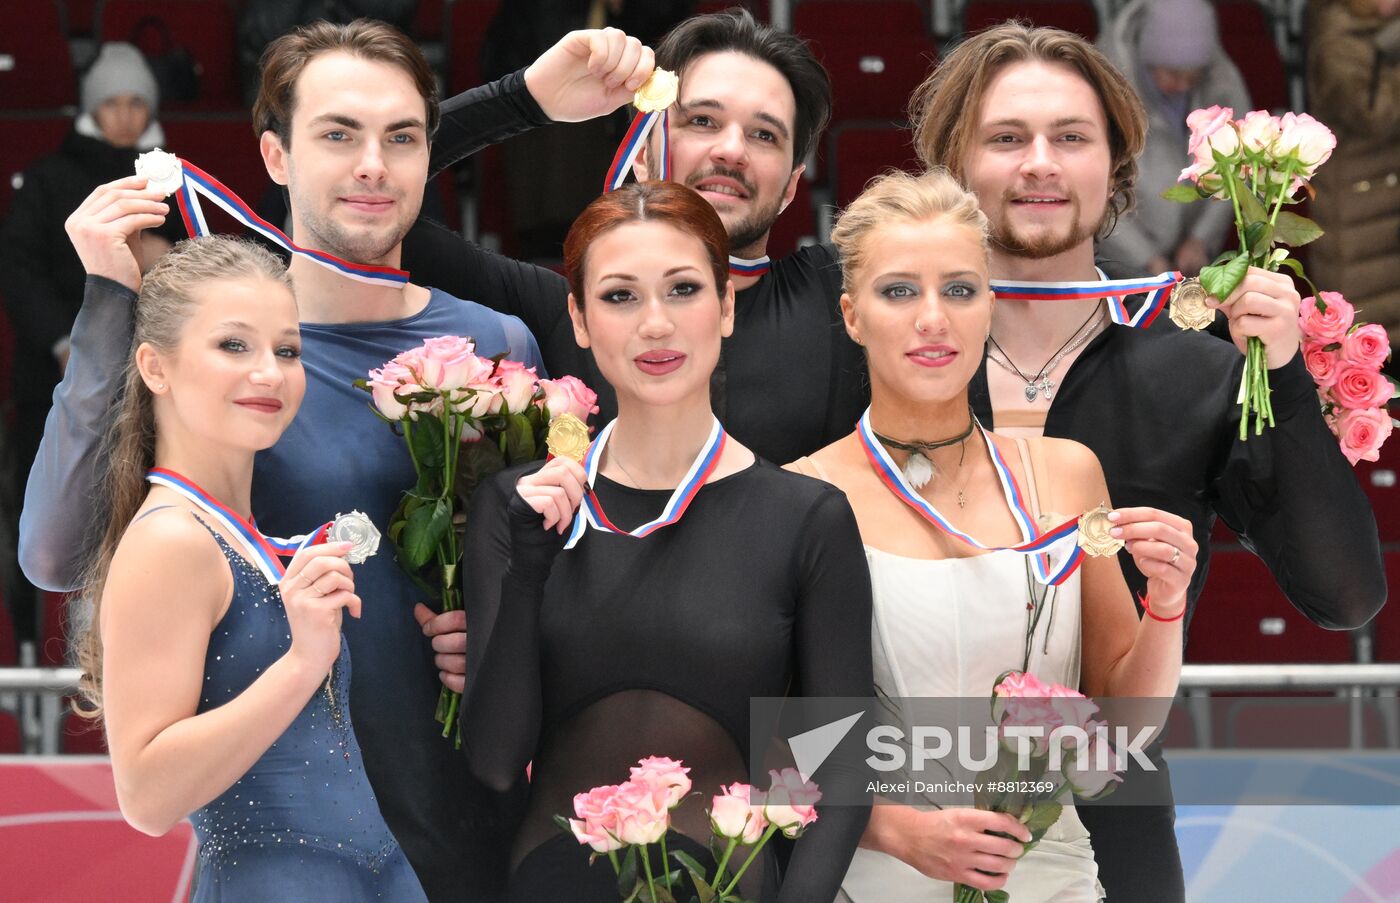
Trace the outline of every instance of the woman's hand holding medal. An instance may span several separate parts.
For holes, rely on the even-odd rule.
[[[654,56],[651,49],[616,28],[571,31],[527,68],[524,75],[526,87],[548,117],[557,122],[585,121],[607,114],[632,101],[635,93],[650,77],[654,68]]]
[[[299,549],[287,567],[279,586],[292,637],[290,653],[320,674],[328,673],[339,655],[342,611],[347,609],[352,617],[360,617],[361,599],[354,591],[354,579],[347,556],[354,544],[342,541],[325,543]]]
[[[1160,620],[1172,620],[1185,608],[1187,591],[1196,566],[1198,548],[1189,521],[1172,513],[1149,507],[1128,507],[1111,510],[1100,508],[1086,513],[1081,520],[1081,546],[1088,555],[1111,555],[1125,546],[1137,568],[1147,579],[1147,593],[1153,614]]]
[[[98,186],[65,221],[65,228],[87,274],[109,278],[136,292],[140,291],[142,272],[141,231],[163,225],[170,208],[162,199],[166,195],[158,188],[149,188],[145,176],[131,176]]]

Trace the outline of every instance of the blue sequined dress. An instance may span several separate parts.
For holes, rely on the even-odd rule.
[[[406,858],[384,820],[367,779],[349,715],[350,660],[344,638],[328,685],[319,689],[288,728],[238,782],[190,817],[199,840],[199,867],[194,903],[270,903],[274,901],[425,901],[426,897]],[[198,712],[211,710],[239,695],[290,647],[290,630],[278,589],[215,533],[233,573],[234,590],[229,609],[211,633]]]

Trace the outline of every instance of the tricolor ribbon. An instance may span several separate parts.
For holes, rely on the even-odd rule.
[[[988,435],[978,424],[989,451],[1009,508],[1022,533],[1023,542],[1015,546],[1003,547],[988,546],[952,525],[933,505],[913,488],[875,435],[870,423],[870,413],[868,408],[857,424],[857,435],[878,477],[897,497],[937,528],[976,549],[987,551],[1011,551],[1031,557],[1033,576],[1042,585],[1058,585],[1064,582],[1082,562],[1084,555],[1077,543],[1078,519],[1074,518],[1042,533],[1026,507],[1018,483]]]
[[[246,227],[297,256],[306,258],[345,277],[369,284],[401,288],[409,283],[409,274],[403,270],[387,267],[353,263],[322,251],[303,248],[297,245],[277,227],[262,218],[229,188],[189,161],[181,159],[183,182],[176,194],[177,202],[190,237],[208,236],[210,232],[198,195],[205,196]]]
[[[660,134],[661,138],[658,169],[651,174],[653,179],[667,180],[670,174],[669,122],[667,109],[648,113],[639,113],[633,120],[617,151],[605,177],[604,193],[613,191],[623,184],[650,132],[657,123],[661,124]]]
[[[327,522],[312,533],[287,539],[265,536],[251,520],[247,520],[212,496],[191,480],[176,472],[165,468],[153,468],[147,472],[146,479],[149,483],[163,486],[184,496],[214,519],[237,540],[270,584],[279,583],[286,571],[280,558],[290,558],[303,547],[324,542],[331,524]]]
[[[718,419],[714,419],[710,435],[681,482],[676,488],[658,517],[630,531],[618,528],[607,517],[593,490],[587,491],[573,522],[564,550],[573,548],[589,526],[608,532],[642,538],[662,528],[677,523],[716,467],[722,454],[727,436]],[[590,445],[583,462],[589,487],[595,485],[603,450],[617,421],[608,424]]]
[[[1183,278],[1181,272],[1169,271],[1152,277],[1079,283],[1073,282],[1018,282],[991,280],[991,286],[998,300],[1029,301],[1081,300],[1102,298],[1108,301],[1109,313],[1113,322],[1119,325],[1144,328],[1150,325],[1166,305],[1172,288]],[[1147,299],[1135,314],[1130,314],[1124,302],[1128,296],[1147,293]]]
[[[767,273],[771,265],[770,258],[766,255],[756,259],[745,259],[737,257],[731,255],[729,259],[729,271],[732,276],[756,276],[761,277]]]

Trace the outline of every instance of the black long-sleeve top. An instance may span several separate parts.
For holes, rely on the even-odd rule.
[[[471,767],[487,784],[507,788],[532,760],[531,801],[516,848],[516,860],[559,833],[550,817],[571,814],[573,794],[627,779],[627,766],[650,754],[683,759],[703,801],[724,783],[748,780],[750,697],[813,696],[867,697],[872,691],[870,582],[855,517],[839,489],[759,461],[743,471],[705,484],[679,522],[640,539],[589,529],[575,548],[552,556],[563,541],[543,532],[535,514],[515,498],[515,480],[539,464],[508,470],[478,490],[467,532],[469,696],[464,716],[463,742]],[[806,902],[833,899],[866,824],[868,808],[819,806],[819,821],[797,842],[777,900]],[[651,519],[663,508],[671,492],[635,490],[599,476],[595,490],[610,519],[626,530]],[[693,820],[674,825],[703,844],[709,834],[702,802],[694,799],[677,811]],[[813,777],[818,784],[860,781],[859,773],[828,762]]]
[[[1330,630],[1356,628],[1374,616],[1386,599],[1386,585],[1375,519],[1357,480],[1321,416],[1314,383],[1299,355],[1270,374],[1275,426],[1245,440],[1238,439],[1240,408],[1236,400],[1245,359],[1233,344],[1213,336],[1184,332],[1163,318],[1146,330],[1112,326],[1091,341],[1065,374],[1047,414],[1044,435],[1076,440],[1093,449],[1102,464],[1115,506],[1155,506],[1190,519],[1198,546],[1198,565],[1188,593],[1187,625],[1208,575],[1210,530],[1218,514],[1265,561],[1288,598],[1311,621]],[[984,424],[994,429],[984,361],[970,386],[971,403]],[[1147,584],[1124,551],[1119,557],[1129,586],[1139,595]]]

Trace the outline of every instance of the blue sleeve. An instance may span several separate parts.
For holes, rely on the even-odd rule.
[[[537,376],[547,379],[549,375],[536,340],[533,334],[518,316],[502,316],[502,324],[509,358],[523,363],[528,367],[534,367]]]
[[[86,530],[97,504],[101,446],[108,413],[119,391],[129,350],[135,292],[104,277],[88,276],[82,306],[71,331],[70,359],[62,381],[56,388],[42,438],[28,481],[21,511],[18,554],[21,569],[32,583],[48,591],[63,592],[77,588],[86,556]]]

